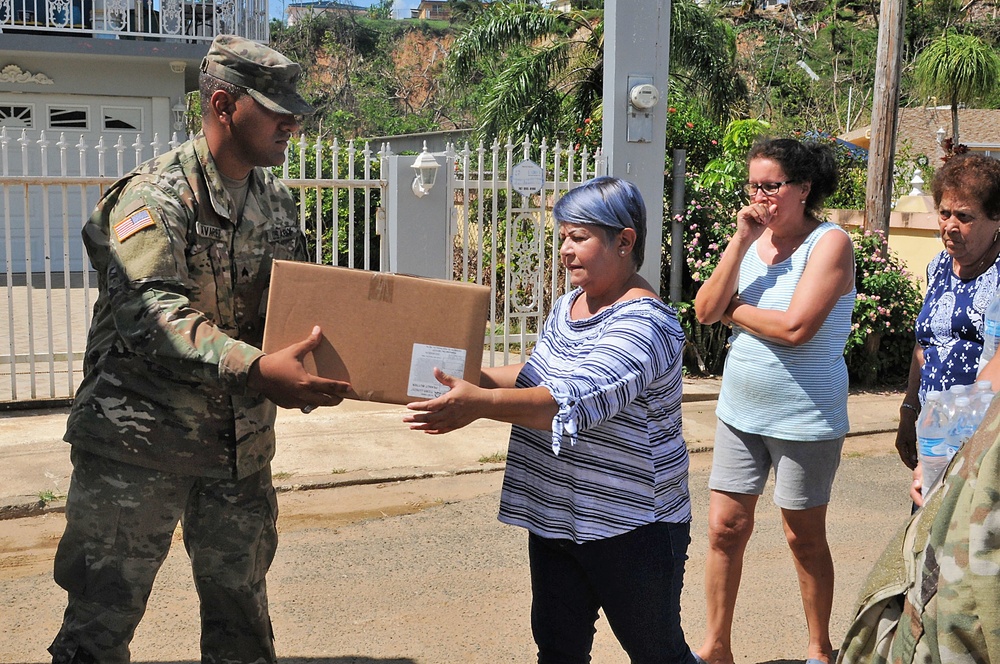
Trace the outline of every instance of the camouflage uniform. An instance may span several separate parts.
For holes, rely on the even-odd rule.
[[[70,594],[62,629],[50,648],[54,662],[128,662],[130,641],[179,519],[202,604],[202,662],[275,662],[264,577],[276,550],[276,506],[269,465],[274,453],[274,403],[246,389],[250,365],[260,357],[264,313],[272,259],[306,259],[305,243],[290,193],[267,169],[255,168],[250,175],[246,201],[241,213],[236,212],[203,136],[199,136],[147,163],[109,188],[84,228],[84,241],[99,278],[99,291],[85,359],[85,374],[70,413],[65,440],[71,443],[74,469],[67,501],[67,526],[55,558],[55,579]],[[239,43],[291,62],[267,48],[233,37]]]
[[[866,582],[858,614],[845,639],[837,664],[987,664],[991,661],[1000,662],[1000,400],[995,400],[973,438],[961,449],[949,467],[944,484],[929,495],[927,501],[885,551]]]

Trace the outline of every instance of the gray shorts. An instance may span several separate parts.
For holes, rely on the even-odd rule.
[[[774,467],[775,480],[774,503],[783,509],[802,510],[829,504],[834,478],[839,464],[844,437],[817,441],[792,441],[743,432],[719,420],[717,427],[713,458],[713,465],[709,481],[710,489],[729,493],[762,495],[770,468]]]

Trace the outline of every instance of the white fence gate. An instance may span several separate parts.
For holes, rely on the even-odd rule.
[[[565,272],[560,263],[558,232],[551,216],[552,205],[563,193],[582,181],[606,172],[606,164],[599,152],[593,155],[585,148],[579,152],[573,145],[565,149],[558,141],[551,149],[544,140],[538,148],[525,141],[520,145],[495,143],[488,148],[482,145],[473,150],[466,146],[460,153],[447,155],[454,166],[450,184],[453,188],[457,223],[454,279],[492,286],[491,325],[487,331],[486,359],[490,366],[523,361],[555,299],[565,291]],[[512,190],[510,173],[525,160],[532,160],[542,167],[544,175],[539,193],[524,195]]]
[[[22,131],[15,137],[0,127],[0,264],[0,310],[7,315],[7,325],[0,325],[0,404],[9,407],[70,399],[82,377],[82,359],[96,294],[96,279],[84,252],[80,230],[104,189],[141,162],[179,144],[176,134],[169,143],[127,144],[118,136],[89,147],[82,139],[74,144],[63,135],[53,143],[44,133]],[[605,171],[602,155],[544,143],[536,147],[525,142],[521,146],[496,144],[443,153],[452,209],[442,213],[454,220],[454,279],[489,285],[493,291],[485,361],[492,365],[523,359],[555,297],[563,292],[565,276],[558,263],[558,236],[549,214],[555,199],[578,182]],[[278,172],[298,200],[300,224],[314,248],[314,262],[379,271],[386,244],[383,206],[388,183],[381,177],[383,160],[392,153],[387,143],[377,151],[350,143],[298,140]],[[515,165],[528,158],[542,166],[545,174],[541,192],[525,196],[511,189],[510,174]]]

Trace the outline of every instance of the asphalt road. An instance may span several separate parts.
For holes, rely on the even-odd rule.
[[[281,545],[269,578],[272,617],[281,664],[427,664],[521,662],[535,661],[528,623],[529,597],[525,533],[495,520],[501,472],[383,484],[280,494]],[[829,531],[838,576],[832,626],[835,642],[843,635],[855,608],[855,596],[872,563],[908,514],[907,473],[891,450],[890,434],[848,438],[829,513]],[[64,593],[51,582],[51,560],[62,526],[62,514],[52,514],[0,522],[0,662],[29,664],[47,661],[45,648],[58,628]],[[802,662],[806,636],[794,571],[769,490],[759,504],[756,531],[749,546],[734,635],[738,664]],[[146,616],[133,641],[133,661],[166,663],[199,662],[197,602],[183,548],[178,539],[155,585]],[[684,630],[693,645],[700,642],[704,617],[703,572],[710,452],[693,455],[691,486],[694,510],[693,537],[682,604]],[[597,664],[618,664],[628,661],[603,620],[599,621],[593,659]]]

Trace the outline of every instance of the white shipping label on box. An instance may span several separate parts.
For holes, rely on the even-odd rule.
[[[434,367],[438,368],[445,373],[463,379],[466,356],[466,349],[461,349],[415,343],[412,351],[407,392],[407,396],[425,398],[436,398],[449,390],[434,377]]]

